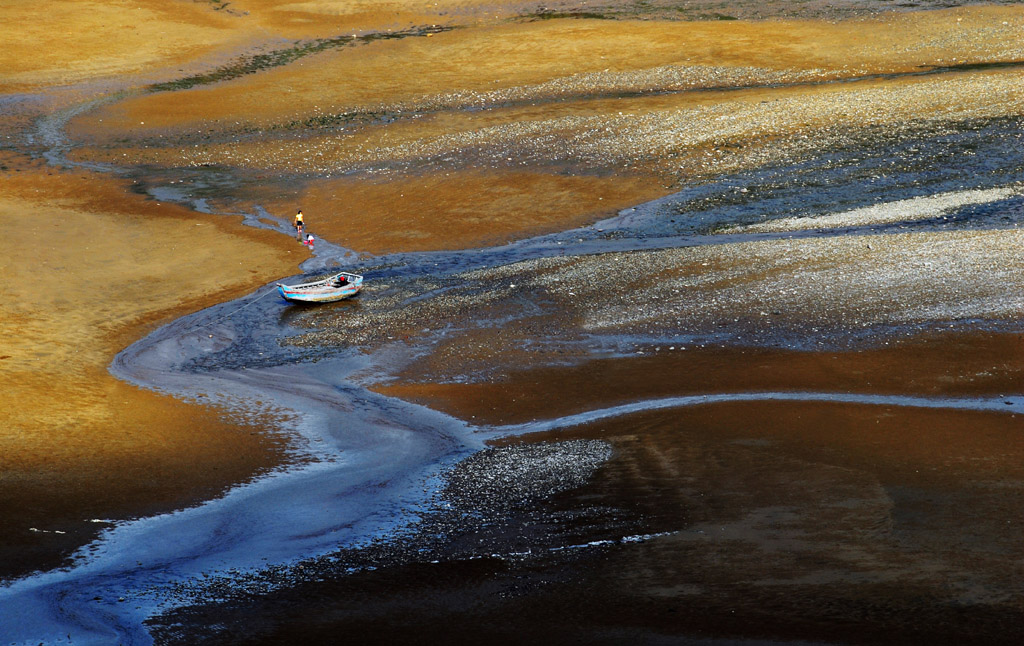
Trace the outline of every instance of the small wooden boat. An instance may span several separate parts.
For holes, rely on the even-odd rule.
[[[278,292],[285,301],[303,303],[322,303],[338,301],[352,296],[360,291],[363,280],[363,275],[346,272],[340,272],[324,279],[312,282],[291,285],[277,284]]]

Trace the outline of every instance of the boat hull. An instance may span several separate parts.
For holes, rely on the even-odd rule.
[[[336,302],[356,295],[361,289],[363,277],[359,275],[345,272],[341,272],[324,280],[294,285],[277,284],[278,293],[285,301],[293,303],[311,303],[309,304]],[[338,284],[343,277],[345,284]]]

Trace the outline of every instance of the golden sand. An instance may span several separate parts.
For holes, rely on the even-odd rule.
[[[178,74],[182,65],[194,64],[207,55],[219,64],[251,47],[279,43],[281,38],[298,39],[332,37],[345,32],[394,28],[471,19],[475,16],[507,17],[518,2],[492,12],[481,12],[487,2],[407,0],[388,2],[278,2],[270,0],[246,0],[168,3],[161,0],[56,0],[44,3],[1,0],[0,7],[4,20],[5,47],[0,51],[0,92],[23,92],[89,81],[112,80],[143,73],[148,78],[164,78]]]
[[[10,511],[2,531],[5,546],[52,540],[59,535],[29,534],[30,527],[48,530],[97,515],[104,518],[132,515],[144,508],[179,505],[215,492],[279,461],[283,442],[216,409],[199,407],[129,386],[109,375],[106,369],[114,354],[144,333],[183,314],[243,294],[277,276],[292,273],[301,254],[289,252],[275,235],[242,228],[225,218],[201,215],[132,194],[123,181],[85,172],[61,172],[7,156],[8,171],[0,175],[0,216],[5,232],[0,239],[0,262],[4,279],[0,316],[0,376],[5,386],[0,392],[0,463],[4,484],[0,497]]]
[[[4,23],[5,44],[0,53],[0,92],[28,91],[85,81],[115,78],[123,74],[152,73],[177,61],[194,60],[211,52],[216,46],[240,45],[240,35],[232,32],[228,16],[209,11],[199,3],[169,3],[143,0],[139,2],[55,0],[44,5],[11,0],[0,2]]]

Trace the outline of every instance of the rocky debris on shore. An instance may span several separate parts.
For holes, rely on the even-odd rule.
[[[487,449],[464,460],[445,476],[447,484],[442,495],[451,502],[452,507],[465,513],[504,512],[519,506],[546,498],[558,492],[582,486],[593,471],[611,456],[611,447],[599,441],[574,440],[558,443],[514,444],[506,447]]]

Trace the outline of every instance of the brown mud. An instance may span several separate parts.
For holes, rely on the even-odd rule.
[[[671,346],[639,356],[588,360],[577,366],[510,367],[503,378],[479,383],[439,383],[423,379],[422,366],[411,367],[402,384],[378,386],[381,392],[416,401],[475,423],[489,425],[516,424],[533,420],[555,418],[641,400],[684,395],[741,392],[823,392],[929,396],[933,397],[996,396],[1018,392],[1024,376],[1024,338],[1019,334],[926,335],[889,346],[843,352],[814,352],[780,349]],[[1024,401],[1009,395],[1007,408],[1024,413]]]

